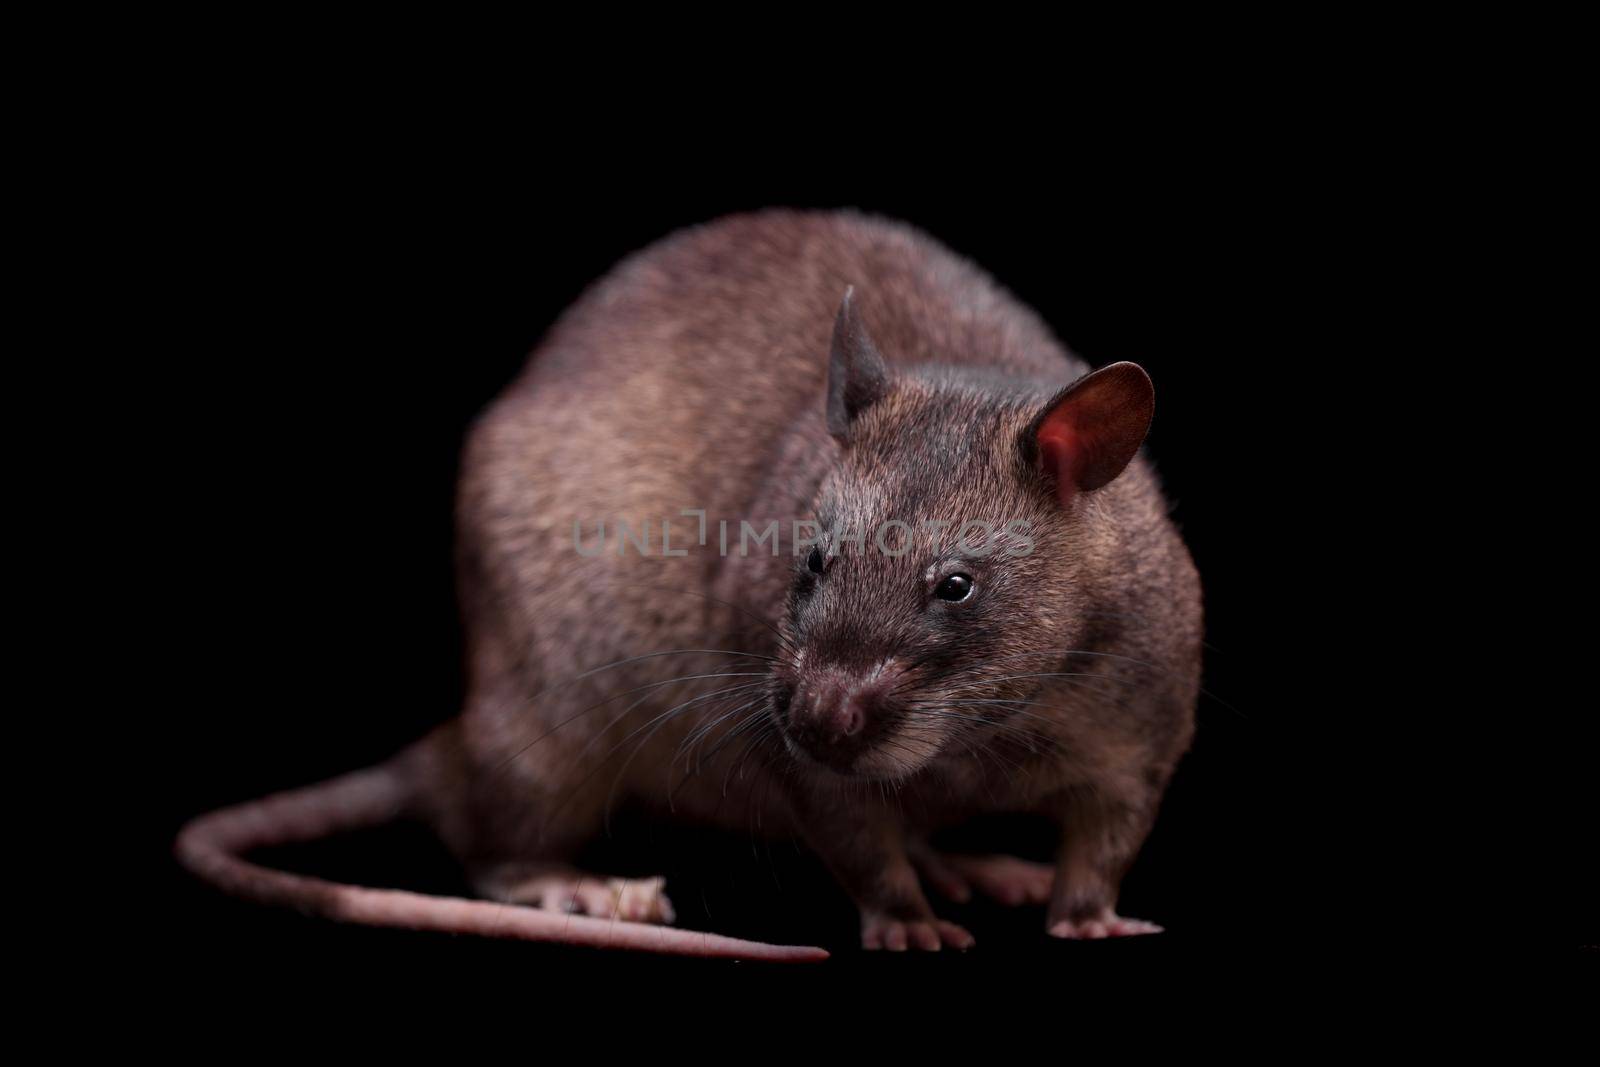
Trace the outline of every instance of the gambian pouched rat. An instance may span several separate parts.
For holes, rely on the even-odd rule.
[[[458,504],[459,572],[467,641],[468,690],[462,715],[382,766],[196,818],[178,836],[177,857],[200,877],[241,896],[352,922],[677,953],[769,959],[820,959],[822,949],[766,945],[676,928],[661,882],[586,876],[566,863],[623,799],[684,818],[803,837],[858,903],[865,948],[969,947],[970,933],[935,916],[922,885],[959,900],[976,890],[1010,903],[1048,903],[1047,932],[1058,937],[1106,937],[1158,929],[1114,913],[1119,881],[1147,834],[1169,776],[1192,736],[1201,644],[1199,580],[1139,449],[1152,416],[1152,387],[1140,367],[1122,362],[1089,374],[1036,317],[975,268],[909,227],[858,214],[774,211],[730,218],[679,233],[624,261],[559,320],[520,376],[477,422],[466,445]],[[342,885],[262,868],[242,858],[248,850],[376,824],[403,815],[424,818],[463,861],[483,902]],[[925,843],[931,830],[988,812],[1046,813],[1062,825],[1057,863],[938,854]]]

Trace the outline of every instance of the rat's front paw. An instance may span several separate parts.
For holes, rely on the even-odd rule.
[[[1050,936],[1066,939],[1099,939],[1159,933],[1164,931],[1161,926],[1141,920],[1124,918],[1107,909],[1097,915],[1081,920],[1053,919],[1048,922],[1047,929]]]
[[[933,918],[905,920],[878,913],[864,912],[862,916],[862,948],[869,950],[884,949],[897,952],[913,948],[926,951],[938,951],[945,946],[961,950],[969,949],[975,942],[973,936],[963,928],[953,923]]]

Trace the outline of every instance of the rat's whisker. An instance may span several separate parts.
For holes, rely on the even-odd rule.
[[[740,677],[766,677],[765,672],[724,672],[681,676],[649,683],[616,693],[588,706],[557,724],[507,757],[501,765],[491,769],[495,771],[501,770],[529,750],[565,726],[610,702],[635,693],[650,691],[667,686],[698,680]],[[629,707],[630,711],[644,701],[639,701]]]

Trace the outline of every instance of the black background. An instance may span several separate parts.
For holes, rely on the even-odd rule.
[[[557,314],[620,257],[683,225],[759,206],[854,206],[913,222],[991,271],[1091,363],[1138,360],[1156,381],[1158,412],[1148,444],[1205,582],[1209,650],[1197,740],[1169,792],[1158,827],[1124,886],[1124,912],[1166,924],[1164,936],[1094,944],[1059,944],[1042,936],[1042,914],[947,908],[978,935],[977,950],[935,959],[858,954],[851,909],[812,861],[791,848],[705,834],[663,834],[625,819],[590,862],[637,872],[665,871],[683,924],[758,937],[822,942],[839,951],[821,973],[978,975],[995,966],[1056,976],[1145,974],[1189,964],[1334,951],[1378,884],[1398,908],[1415,902],[1361,861],[1360,784],[1343,775],[1333,796],[1324,773],[1347,731],[1331,682],[1308,666],[1308,648],[1345,601],[1326,518],[1342,445],[1321,417],[1349,359],[1340,311],[1371,296],[1351,264],[1362,209],[1331,164],[1282,142],[1194,135],[1155,155],[1044,167],[1044,160],[907,164],[892,152],[843,167],[737,157],[717,165],[650,152],[600,162],[573,148],[490,154],[337,128],[254,142],[219,141],[173,172],[149,210],[174,273],[144,312],[171,330],[154,374],[173,414],[154,427],[172,521],[155,521],[164,594],[180,617],[156,658],[164,735],[146,854],[160,857],[183,820],[211,808],[379,761],[454,713],[460,698],[459,636],[452,580],[452,500],[459,446],[469,421],[518,368]],[[222,899],[166,863],[158,881],[163,953],[195,989],[313,976],[431,983],[468,976],[559,984],[587,971],[665,976],[737,967],[337,926]],[[283,852],[273,862],[351,880],[459,892],[459,874],[423,831],[398,827]],[[1021,850],[1036,843],[1028,826],[995,828]]]

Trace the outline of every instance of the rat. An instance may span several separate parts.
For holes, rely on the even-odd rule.
[[[235,895],[340,921],[669,953],[780,960],[822,959],[824,948],[767,944],[678,928],[662,878],[613,878],[576,869],[571,859],[624,801],[669,818],[797,837],[818,855],[859,908],[861,946],[886,950],[970,948],[973,934],[937,915],[931,896],[1045,905],[1047,936],[1088,939],[1154,933],[1159,926],[1117,913],[1118,885],[1148,834],[1167,783],[1192,737],[1201,668],[1200,581],[1141,448],[1154,412],[1150,377],[1127,361],[1092,370],[1054,337],[1041,319],[973,265],[908,225],[856,212],[767,210],[684,229],[623,261],[558,319],[519,375],[475,422],[464,445],[457,510],[457,550],[468,684],[461,714],[381,766],[197,817],[180,831],[174,852],[195,875]],[[336,884],[251,863],[248,852],[404,818],[424,819],[462,863],[480,900]],[[1055,862],[939,853],[929,835],[987,813],[1047,814],[1061,829]]]

